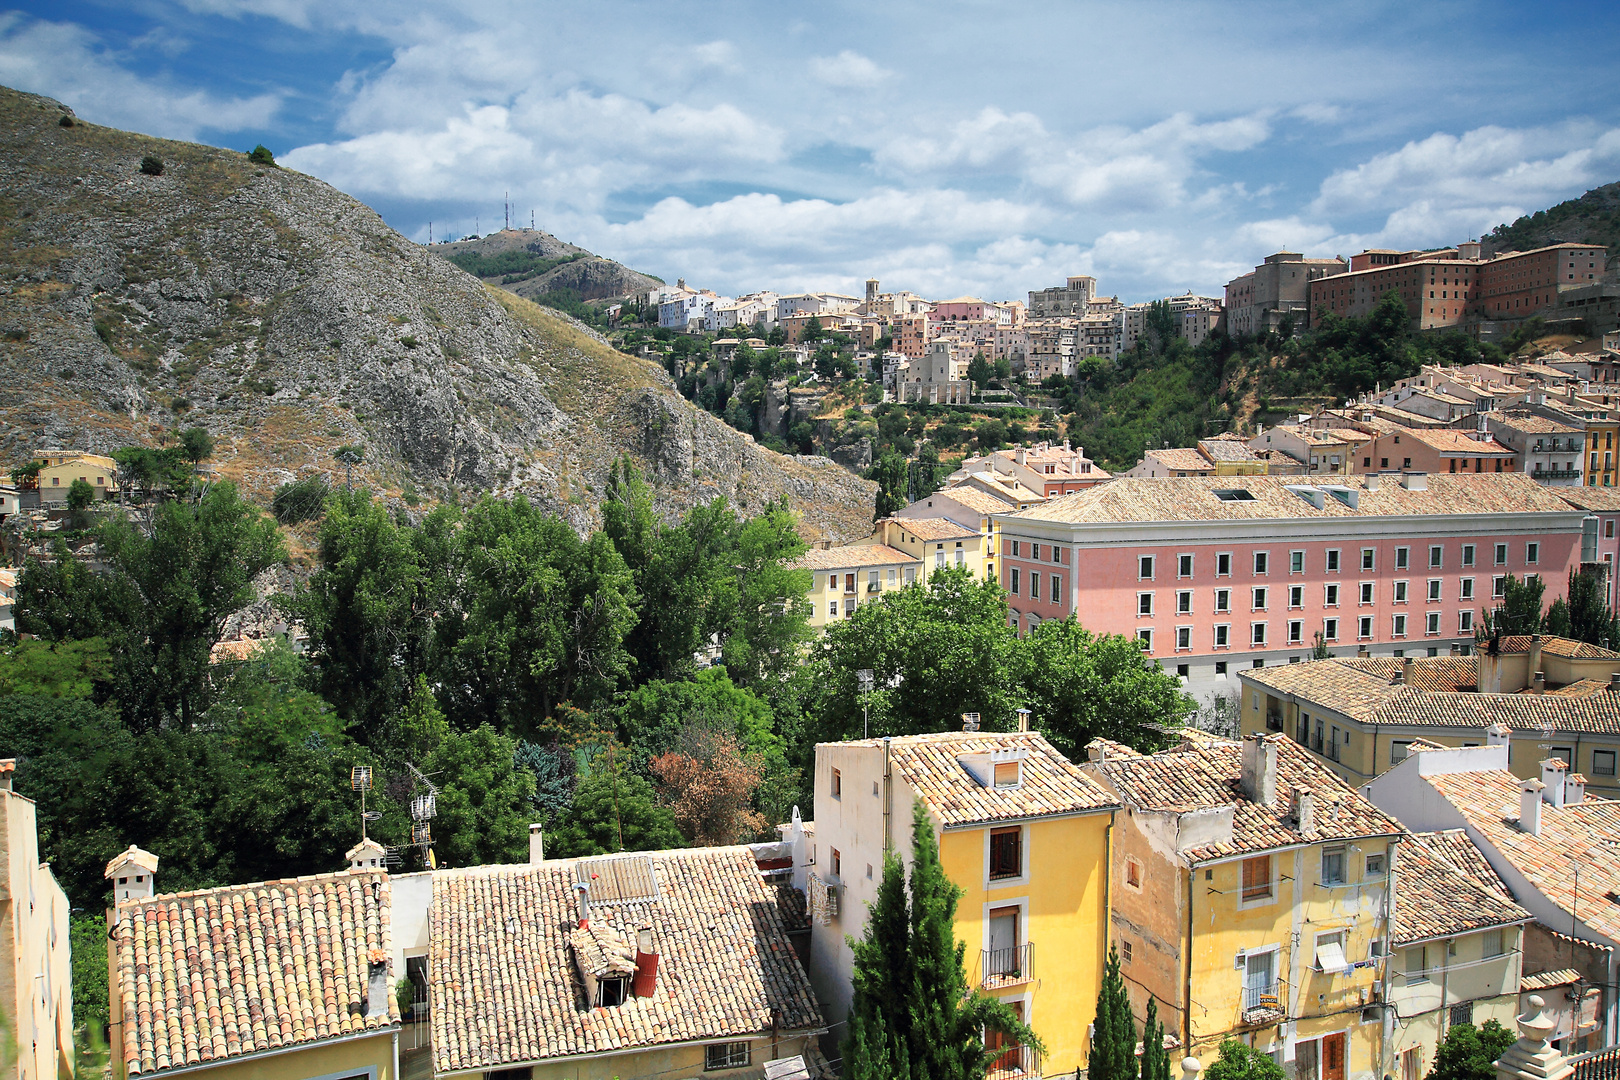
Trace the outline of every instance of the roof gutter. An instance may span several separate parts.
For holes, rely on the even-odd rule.
[[[1297,844],[1285,845],[1203,859],[1189,858],[1187,864],[1190,868],[1211,866],[1226,862],[1239,861],[1265,854],[1275,854],[1286,853],[1313,847],[1324,843],[1353,842],[1380,839],[1399,839],[1405,834],[1399,833],[1387,833],[1385,834],[1362,834],[1339,837],[1321,837]],[[1359,883],[1347,882],[1345,887]]]
[[[127,1073],[129,1077],[164,1077],[191,1073],[201,1070],[247,1062],[251,1062],[309,1049],[327,1047],[391,1034],[396,1040],[402,1027],[398,1022],[388,1026],[344,1036],[307,1041],[288,1046],[247,1054],[224,1057],[182,1066]]]
[[[1123,807],[1123,803],[1112,803],[1089,809],[1054,813],[1046,813],[1004,818],[995,818],[948,824],[943,826],[943,831],[949,831],[1028,823],[1032,822],[1082,817],[1105,813],[1112,814]]]
[[[649,1051],[709,1045],[724,1041],[737,1041],[771,1037],[769,1029],[756,1032],[719,1035],[678,1042],[647,1044],[606,1051],[544,1058],[487,1063],[482,1065],[444,1071],[434,1070],[433,1077],[473,1076],[482,1077],[493,1069],[517,1069],[559,1064],[574,1061],[593,1060]],[[830,1026],[776,1032],[779,1040],[823,1035],[830,1031]]]
[[[1393,947],[1401,948],[1437,941],[1455,938],[1465,934],[1477,933],[1493,929],[1522,925],[1536,921],[1534,915],[1521,918],[1501,921],[1468,929],[1410,939],[1397,939],[1392,936],[1391,941]],[[1487,959],[1497,959],[1501,957],[1492,957]],[[1478,963],[1482,961],[1474,961],[1470,963]]]

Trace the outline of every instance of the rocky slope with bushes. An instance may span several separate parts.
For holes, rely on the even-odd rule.
[[[875,489],[827,460],[777,455],[682,399],[660,367],[615,351],[568,318],[478,279],[393,231],[368,207],[315,179],[221,149],[148,137],[85,123],[56,101],[0,88],[0,374],[0,458],[18,462],[41,444],[96,449],[160,441],[177,427],[206,426],[216,437],[219,472],[262,496],[289,479],[312,473],[343,477],[332,452],[349,444],[365,448],[355,478],[407,503],[518,491],[583,527],[593,523],[612,461],[628,453],[650,478],[660,511],[671,515],[721,494],[748,511],[783,496],[801,513],[807,535],[845,538],[866,532]]]

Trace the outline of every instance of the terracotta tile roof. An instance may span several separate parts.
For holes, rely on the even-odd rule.
[[[1479,440],[1462,431],[1440,428],[1416,428],[1404,433],[1417,441],[1425,444],[1444,456],[1515,457],[1517,452],[1496,442]],[[1450,399],[1459,403],[1466,404],[1458,399]]]
[[[918,561],[915,557],[897,549],[881,544],[858,544],[825,549],[810,549],[792,564],[792,568],[816,571],[842,570],[863,567],[912,564]]]
[[[1573,983],[1580,979],[1579,972],[1574,969],[1561,969],[1556,971],[1550,971],[1523,976],[1520,981],[1520,993],[1548,989]]]
[[[969,485],[956,485],[942,489],[934,494],[948,496],[966,507],[986,515],[1005,513],[1016,508],[1016,504],[1008,497],[1003,497]]]
[[[1462,814],[1468,824],[1539,891],[1566,913],[1575,910],[1574,869],[1579,865],[1580,889],[1578,912],[1581,920],[1611,938],[1620,937],[1620,904],[1613,899],[1620,882],[1620,802],[1590,798],[1565,808],[1542,804],[1540,835],[1532,835],[1519,829],[1520,780],[1504,769],[1430,775],[1425,779]]]
[[[900,527],[923,541],[929,541],[978,537],[978,531],[966,528],[945,518],[894,518]]]
[[[1610,650],[1597,645],[1555,636],[1542,635],[1541,641],[1543,654],[1575,659],[1611,659],[1620,660],[1620,651]],[[1529,635],[1515,635],[1499,638],[1498,652],[1506,654],[1520,654],[1529,652],[1531,640]]]
[[[893,766],[946,828],[1111,809],[1118,804],[1096,780],[1082,772],[1037,732],[947,732],[891,738],[890,743]],[[1021,753],[1020,784],[1014,788],[997,788],[981,783],[959,759],[966,755],[987,754],[996,751]],[[881,740],[856,741],[859,745],[882,746]]]
[[[1231,841],[1218,840],[1182,853],[1191,863],[1309,843],[1400,835],[1401,827],[1314,759],[1308,751],[1280,734],[1265,739],[1277,747],[1276,799],[1269,805],[1252,800],[1241,790],[1242,744],[1233,740],[1185,745],[1151,755],[1107,759],[1084,766],[1105,778],[1128,805],[1172,812],[1233,806],[1234,814]],[[1316,795],[1315,825],[1309,836],[1301,834],[1290,810],[1295,789],[1308,789]]]
[[[1207,472],[1214,468],[1213,460],[1196,449],[1184,448],[1169,448],[1149,451],[1147,456],[1154,458],[1164,468],[1189,471],[1198,470]]]
[[[533,866],[484,867],[440,872],[433,879],[431,982],[434,1067],[437,1072],[483,1069],[708,1039],[752,1037],[772,1030],[773,1015],[781,1031],[811,1032],[825,1026],[804,971],[790,945],[774,890],[760,879],[751,849],[743,846],[646,853],[659,885],[659,897],[651,902],[591,906],[591,928],[606,937],[631,938],[639,924],[651,923],[660,957],[654,996],[630,998],[619,1006],[588,1008],[569,939],[578,937],[573,860],[553,860]]]
[[[1605,512],[1620,511],[1620,487],[1583,487],[1571,486],[1550,489],[1571,505],[1582,510]]]
[[[1515,411],[1503,411],[1494,415],[1493,420],[1506,428],[1528,434],[1552,434],[1561,436],[1582,434],[1583,429],[1535,413]]]
[[[1512,892],[1462,828],[1416,834],[1431,854],[1445,861],[1503,900],[1512,900]]]
[[[1255,460],[1255,453],[1243,442],[1220,439],[1201,440],[1198,444],[1198,450],[1213,461],[1240,462],[1251,462]]]
[[[1589,697],[1610,691],[1610,683],[1606,681],[1589,679],[1582,679],[1565,685],[1547,690],[1546,694],[1563,697]]]
[[[1381,480],[1376,491],[1367,490],[1368,476],[1338,476],[1304,482],[1292,476],[1202,476],[1167,478],[1122,478],[1056,499],[1011,516],[1013,521],[1023,518],[1063,522],[1109,524],[1119,522],[1233,520],[1308,520],[1492,513],[1574,513],[1555,491],[1520,473],[1453,474],[1429,474],[1425,490],[1408,490],[1395,480]],[[1357,493],[1357,507],[1329,495],[1320,509],[1289,488],[1317,485],[1349,488]],[[1244,491],[1252,498],[1222,499],[1215,492]]]
[[[386,1011],[369,1019],[365,1014],[370,959],[390,951],[390,885],[385,873],[340,873],[158,896],[120,903],[114,950],[124,1017],[122,1058],[130,1075],[143,1075],[331,1038],[385,1029],[400,1022],[391,973]]]
[[[1396,898],[1392,934],[1394,944],[1402,946],[1426,940],[1524,922],[1532,918],[1530,913],[1484,886],[1467,873],[1427,847],[1424,836],[1413,836],[1399,846],[1396,867]]]

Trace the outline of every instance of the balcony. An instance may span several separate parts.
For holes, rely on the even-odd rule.
[[[1268,731],[1276,732],[1280,732],[1284,730],[1282,716],[1280,712],[1268,712],[1266,715],[1266,727]]]
[[[1245,986],[1244,991],[1243,1023],[1248,1024],[1273,1024],[1286,1016],[1285,992],[1287,987],[1282,981]]]
[[[986,1074],[986,1080],[1014,1080],[1025,1077],[1040,1078],[1039,1054],[1032,1047],[1022,1046],[1012,1046],[1001,1053],[993,1060]]]
[[[995,950],[982,950],[981,969],[981,988],[986,989],[1002,988],[1029,981],[1033,978],[1032,971],[1032,942],[1019,946]]]

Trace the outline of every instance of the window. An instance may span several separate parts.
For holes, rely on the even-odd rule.
[[[1176,648],[1178,651],[1183,650],[1190,650],[1191,646],[1191,638],[1192,628],[1187,626],[1176,627]]]
[[[1302,642],[1302,630],[1303,624],[1301,620],[1290,620],[1287,625],[1288,627],[1288,640],[1290,644],[1297,644]]]
[[[1182,554],[1178,556],[1178,577],[1193,577],[1193,554]]]
[[[1361,582],[1359,588],[1359,603],[1365,605],[1374,603],[1374,584],[1371,582]]]
[[[1471,601],[1474,597],[1474,578],[1462,578],[1460,581],[1459,598],[1464,601]]]
[[[1443,564],[1443,546],[1438,545],[1434,545],[1429,547],[1429,560],[1428,564],[1430,568],[1440,568]]]
[[[1329,641],[1338,641],[1338,626],[1339,620],[1335,618],[1324,619],[1324,638]]]
[[[1267,637],[1267,623],[1253,623],[1251,626],[1251,638],[1252,644],[1259,646],[1265,646]]]
[[[1592,771],[1594,775],[1603,776],[1616,776],[1616,750],[1594,750],[1592,760]]]
[[[1405,547],[1397,547],[1395,553],[1395,568],[1398,570],[1404,570],[1409,568],[1409,548]]]
[[[1397,764],[1404,760],[1408,756],[1411,740],[1394,740],[1391,744],[1391,765]]]
[[[1217,661],[1214,666],[1216,676],[1226,676],[1228,665],[1226,661]],[[1217,627],[1218,632],[1223,628]]]
[[[705,1071],[715,1071],[748,1067],[750,1060],[750,1045],[746,1042],[731,1042],[733,1043],[712,1044],[705,1046]]]
[[[1218,624],[1214,626],[1214,646],[1217,648],[1225,648],[1229,646],[1229,636],[1230,626],[1227,624]]]
[[[1143,874],[1141,861],[1128,857],[1125,861],[1125,885],[1137,889],[1142,888],[1142,878]]]
[[[1370,852],[1365,855],[1364,876],[1369,878],[1385,876],[1387,868],[1387,858],[1385,852]]]
[[[1330,573],[1335,573],[1339,571],[1340,567],[1340,551],[1337,549],[1331,549],[1326,552],[1326,570]]]
[[[1466,609],[1459,612],[1459,634],[1471,634],[1473,631],[1473,618],[1474,612],[1470,609]]]
[[[1150,592],[1138,593],[1138,615],[1153,615],[1153,598],[1154,594]]]
[[[1427,583],[1427,596],[1428,602],[1432,603],[1441,602],[1442,579],[1429,579]]]
[[[1039,601],[1041,593],[1040,587],[1041,583],[1041,577],[1039,572],[1032,571],[1029,576],[1030,582],[1030,597]],[[1150,601],[1151,607],[1151,594],[1148,594]]]
[[[1536,564],[1539,559],[1539,544],[1534,542],[1526,544],[1526,564]]]
[[[1142,628],[1137,631],[1137,638],[1145,652],[1152,652],[1153,648],[1153,632],[1151,628]]]
[[[1257,587],[1252,589],[1252,610],[1263,611],[1267,609],[1267,589],[1264,587]]]
[[[1268,552],[1261,551],[1253,553],[1253,571],[1255,575],[1263,575],[1268,573]]]
[[[868,591],[873,592],[878,591],[880,587],[880,570],[869,570]]]
[[[837,768],[832,768],[831,775],[830,792],[832,797],[836,799],[841,799],[841,771]]]
[[[1151,580],[1154,576],[1154,564],[1155,560],[1153,556],[1141,556],[1139,559],[1139,580]]]
[[[1407,630],[1407,616],[1403,614],[1399,614],[1392,617],[1392,636],[1398,637],[1402,637],[1406,636]]]
[[[1475,545],[1471,544],[1467,544],[1462,546],[1462,566],[1469,569],[1475,565]]]
[[[1013,595],[1019,595],[1020,591],[1020,587],[1019,568],[1014,567],[1009,570],[1009,592]]]
[[[1177,676],[1183,678],[1188,678],[1190,675],[1190,666],[1187,664],[1178,664],[1176,671]]]
[[[1438,635],[1440,632],[1440,612],[1431,612],[1426,614],[1426,633],[1430,635]]]
[[[1231,572],[1231,559],[1232,557],[1230,553],[1219,553],[1215,556],[1216,560],[1216,576],[1230,576]]]
[[[1499,543],[1494,546],[1494,564],[1500,566],[1506,564],[1507,558],[1507,545],[1504,543]]]
[[[1304,573],[1305,552],[1300,550],[1290,552],[1290,573]]]
[[[1370,616],[1361,616],[1358,621],[1358,637],[1361,639],[1370,639],[1373,635],[1373,618]]]
[[[1303,606],[1303,586],[1291,586],[1289,589],[1289,607],[1298,609]]]
[[[1371,571],[1375,569],[1375,549],[1369,548],[1361,549],[1361,569],[1364,571]]]
[[[1485,932],[1483,936],[1483,957],[1492,958],[1501,956],[1505,954],[1504,939],[1504,930],[1500,928],[1495,928]]]
[[[1469,1001],[1450,1006],[1448,1013],[1448,1027],[1453,1027],[1460,1024],[1472,1024],[1474,1015],[1473,1002]]]
[[[1217,589],[1215,592],[1215,611],[1218,613],[1224,613],[1230,611],[1230,590],[1226,589]]]
[[[1010,554],[1014,557],[1018,557],[1020,553],[1019,548],[1020,542],[1014,539],[1011,543],[1011,550]]]
[[[1273,898],[1271,866],[1271,857],[1266,855],[1242,860],[1242,887],[1241,898],[1243,902],[1251,902]]]
[[[1347,880],[1347,848],[1341,844],[1329,847],[1324,847],[1321,852],[1321,882],[1326,885],[1344,885]]]
[[[1050,601],[1053,603],[1061,603],[1061,579],[1055,574],[1049,575],[1050,585]]]
[[[838,613],[838,601],[835,599],[829,602],[828,618],[836,618]]]
[[[1339,592],[1340,586],[1337,584],[1329,584],[1324,587],[1324,605],[1330,607],[1339,605]]]
[[[1492,578],[1492,592],[1493,598],[1501,599],[1505,594],[1505,575],[1499,575]]]
[[[841,853],[839,849],[835,848],[830,848],[831,862],[830,866],[833,877],[841,880]]]
[[[1406,972],[1408,984],[1425,982],[1429,981],[1428,971],[1427,948],[1423,946],[1414,946],[1406,949]]]
[[[1182,590],[1177,592],[1177,607],[1176,609],[1178,614],[1190,614],[1192,610],[1193,594],[1192,590]]]
[[[1021,876],[1022,870],[1022,858],[1021,827],[1014,826],[990,830],[990,879],[996,879]]]

